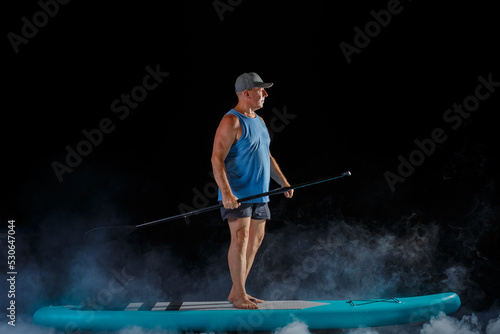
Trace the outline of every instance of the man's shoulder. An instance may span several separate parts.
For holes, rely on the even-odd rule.
[[[231,113],[226,113],[222,119],[222,122],[226,122],[234,125],[239,124],[239,118],[235,115]]]
[[[223,119],[226,118],[234,120],[237,120],[238,118],[235,114],[231,113],[226,113],[223,117]]]
[[[241,127],[240,121],[236,115],[228,113],[229,114],[224,115],[220,123],[220,125],[222,128],[231,129],[237,129]]]

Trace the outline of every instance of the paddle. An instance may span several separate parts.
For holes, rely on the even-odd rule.
[[[85,239],[88,244],[99,244],[115,240],[127,236],[136,230],[144,227],[188,217],[195,215],[222,208],[224,204],[218,204],[212,206],[181,214],[153,221],[134,226],[112,226],[95,228],[85,233]],[[352,174],[348,171],[338,175],[328,177],[287,187],[283,187],[272,190],[271,191],[242,198],[238,200],[239,204],[245,202],[262,197],[275,195],[284,193],[292,189],[297,189],[325,182],[341,178],[345,176],[349,176]]]

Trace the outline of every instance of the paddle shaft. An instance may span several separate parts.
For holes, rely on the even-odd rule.
[[[303,183],[291,186],[278,188],[267,192],[246,197],[238,199],[238,203],[242,203],[262,197],[275,195],[284,193],[292,189],[297,189],[333,180],[341,178],[345,176],[349,176],[352,174],[348,171],[339,175],[333,176],[328,177],[313,181]],[[149,222],[145,223],[135,226],[135,228],[140,228],[157,224],[184,218],[222,208],[223,204],[220,203],[215,205],[173,216]]]

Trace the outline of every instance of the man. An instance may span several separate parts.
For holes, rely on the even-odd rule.
[[[216,132],[211,160],[215,179],[219,188],[219,199],[223,204],[221,211],[223,221],[227,219],[230,230],[231,240],[228,256],[229,267],[233,285],[228,298],[235,308],[250,309],[258,309],[257,303],[264,302],[247,294],[245,287],[246,280],[258,249],[264,237],[266,220],[270,219],[270,214],[268,206],[269,197],[264,197],[253,200],[248,203],[238,203],[237,199],[269,191],[270,177],[283,187],[290,186],[275,160],[269,152],[270,137],[263,119],[254,112],[263,107],[264,101],[268,95],[265,89],[271,87],[273,83],[265,83],[255,72],[241,74],[236,80],[235,88],[238,99],[238,104],[223,117]],[[285,193],[286,198],[293,197],[293,189]]]

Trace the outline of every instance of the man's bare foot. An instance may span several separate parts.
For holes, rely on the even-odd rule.
[[[248,298],[236,298],[232,303],[235,308],[244,309],[258,309],[258,307],[255,303],[251,302]]]
[[[247,294],[247,298],[252,302],[257,303],[264,303],[264,300],[259,299],[251,296]]]
[[[264,303],[264,300],[259,299],[252,296],[248,294],[247,293],[246,297],[248,300],[254,303]],[[232,289],[228,297],[228,301],[231,303],[233,303],[236,297],[233,292],[233,290]]]

